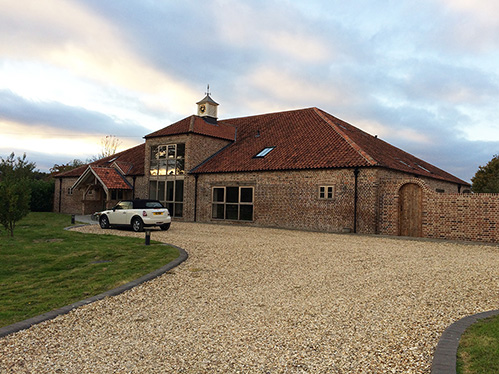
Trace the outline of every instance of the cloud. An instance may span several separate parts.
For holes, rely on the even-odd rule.
[[[498,3],[494,1],[448,0],[391,2],[388,8],[368,1],[350,2],[315,0],[300,2],[281,0],[217,0],[201,3],[195,0],[177,2],[139,1],[64,0],[26,1],[3,0],[0,23],[0,125],[12,132],[16,127],[30,133],[35,125],[46,135],[55,131],[72,133],[88,128],[88,133],[147,134],[195,112],[195,102],[201,98],[208,82],[217,101],[221,118],[306,107],[317,106],[398,146],[450,171],[469,179],[460,170],[490,159],[497,143],[477,141],[498,138],[494,129],[499,91],[499,38]],[[50,147],[65,147],[62,142],[55,146],[42,136]]]
[[[186,110],[194,93],[188,85],[164,71],[156,69],[129,48],[128,41],[122,37],[122,31],[108,20],[93,12],[91,8],[78,3],[59,0],[48,0],[41,2],[34,0],[28,0],[21,3],[10,1],[3,7],[0,16],[0,56],[8,57],[12,63],[20,60],[41,59],[47,63],[60,68],[81,79],[107,86],[113,85],[124,90],[135,91],[139,97],[143,95],[160,95],[164,97],[164,109],[171,111]],[[148,101],[144,99],[144,104],[147,105]]]
[[[98,112],[94,112],[82,107],[73,107],[67,106],[58,102],[49,102],[33,101],[25,99],[7,90],[0,90],[0,119],[11,122],[22,123],[26,125],[39,128],[50,129],[60,134],[75,132],[79,133],[83,132],[99,136],[103,135],[112,134],[120,136],[140,136],[147,132],[147,129],[135,123],[127,123]]]
[[[445,15],[440,25],[439,34],[435,39],[444,50],[460,53],[467,51],[471,51],[484,55],[496,52],[499,45],[499,20],[496,15],[499,14],[499,3],[494,0],[483,0],[478,2],[470,0],[438,0],[442,8],[440,11],[442,15]],[[497,54],[495,58],[497,61]]]

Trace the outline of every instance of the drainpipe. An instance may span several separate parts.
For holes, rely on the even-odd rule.
[[[136,180],[136,176],[133,176],[133,180],[132,193],[132,199],[135,199],[135,188]]]
[[[59,178],[59,205],[58,210],[60,214],[61,212],[61,207],[62,201],[61,203],[62,197],[62,178]]]
[[[197,222],[197,209],[198,191],[198,179],[199,175],[197,174],[194,175],[195,179],[195,184],[194,207],[194,222]]]
[[[354,218],[353,229],[353,233],[357,233],[357,212],[358,192],[358,178],[359,170],[357,166],[354,170]]]

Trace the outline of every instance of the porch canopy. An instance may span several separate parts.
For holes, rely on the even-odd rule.
[[[73,185],[71,188],[72,190],[79,189],[84,189],[83,200],[85,200],[88,191],[101,187],[105,193],[106,197],[105,201],[111,201],[111,190],[133,190],[132,186],[121,173],[117,169],[108,167],[95,167],[89,166]]]

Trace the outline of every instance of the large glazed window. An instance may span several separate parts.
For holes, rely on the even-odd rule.
[[[167,208],[173,217],[183,217],[183,211],[184,180],[185,168],[185,144],[182,143],[178,144],[170,144],[154,146],[151,149],[150,172],[149,198],[158,200]]]
[[[150,176],[181,175],[185,174],[185,144],[170,144],[168,145],[163,145],[153,146],[151,149],[150,172]]]
[[[212,194],[212,218],[226,220],[238,220],[253,221],[253,187],[237,187],[228,186],[226,187],[214,187]]]

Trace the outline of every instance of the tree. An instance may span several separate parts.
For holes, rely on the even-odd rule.
[[[494,155],[492,159],[484,166],[479,166],[479,170],[478,170],[473,178],[471,178],[472,184],[472,191],[478,193],[499,193],[499,155]]]
[[[121,142],[118,138],[113,135],[108,135],[101,139],[101,152],[97,155],[92,156],[86,160],[87,163],[91,163],[99,160],[113,155],[116,153],[117,149]]]
[[[52,175],[72,170],[85,164],[82,161],[78,159],[74,159],[66,164],[56,164],[51,168],[49,170],[51,174]]]
[[[36,165],[26,161],[26,154],[21,157],[14,158],[16,154],[12,153],[7,159],[0,158],[0,222],[9,233],[13,236],[16,221],[18,221],[29,213],[31,193],[30,182],[30,178]]]
[[[118,138],[113,135],[108,135],[101,139],[101,145],[102,149],[101,151],[100,158],[103,158],[114,155],[116,152],[118,147],[121,143],[121,142]]]
[[[52,177],[47,179],[33,179],[30,184],[31,190],[30,211],[35,212],[51,212],[53,209],[53,202],[55,181]]]

